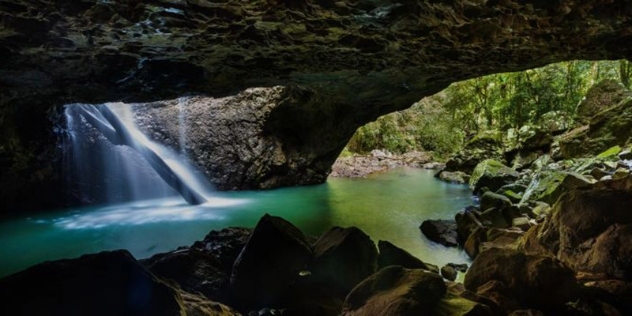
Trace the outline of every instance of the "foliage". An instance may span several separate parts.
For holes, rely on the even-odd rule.
[[[376,149],[386,149],[395,153],[417,150],[433,151],[440,156],[448,155],[458,149],[465,139],[487,130],[504,130],[537,123],[549,112],[567,113],[570,117],[574,116],[577,106],[591,86],[604,79],[616,79],[629,89],[632,84],[632,62],[622,61],[572,61],[553,64],[541,68],[518,72],[492,75],[455,83],[439,94],[420,101],[407,110],[380,117],[378,120],[359,129],[348,144],[348,150],[352,152],[366,152]]]
[[[349,142],[348,149],[353,152],[368,152],[374,149],[385,149],[394,153],[402,153],[415,150],[433,151],[439,156],[444,156],[453,152],[460,147],[464,136],[457,124],[441,105],[445,97],[443,93],[422,100],[413,105],[410,109],[380,117],[377,121],[368,124],[360,128]]]

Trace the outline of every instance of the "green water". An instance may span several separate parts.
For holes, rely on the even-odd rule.
[[[466,186],[444,183],[433,178],[431,171],[412,169],[397,169],[364,179],[330,179],[324,185],[280,189],[267,191],[223,192],[217,194],[217,199],[207,205],[189,206],[179,198],[146,201],[116,205],[58,211],[0,223],[0,276],[4,276],[42,261],[79,256],[83,254],[123,248],[128,250],[137,258],[145,258],[154,254],[171,250],[203,238],[209,231],[231,226],[253,227],[261,216],[267,213],[285,218],[307,233],[316,236],[332,226],[357,226],[372,237],[373,241],[388,240],[427,262],[442,265],[449,262],[461,263],[469,261],[462,251],[429,242],[420,232],[418,227],[425,219],[448,219],[465,206],[471,204],[470,192]]]

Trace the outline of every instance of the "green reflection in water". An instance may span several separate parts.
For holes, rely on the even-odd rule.
[[[332,226],[357,226],[371,236],[374,241],[388,240],[425,261],[441,265],[450,262],[469,262],[461,250],[448,248],[429,242],[420,232],[418,227],[424,219],[450,219],[460,209],[471,203],[470,193],[466,186],[448,184],[434,179],[430,170],[398,169],[363,179],[330,179],[326,184],[264,191],[222,192],[217,194],[219,200],[210,205],[190,206],[178,198],[137,202],[124,204],[57,211],[0,223],[0,277],[15,272],[42,261],[73,257],[86,253],[125,248],[138,258],[144,258],[160,252],[165,252],[201,239],[211,230],[232,226],[253,227],[261,216],[267,213],[285,218],[308,234],[316,236]]]

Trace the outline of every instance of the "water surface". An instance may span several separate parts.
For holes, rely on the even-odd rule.
[[[450,219],[462,208],[472,203],[469,189],[465,186],[445,183],[434,179],[431,171],[414,169],[398,169],[361,179],[330,178],[327,183],[315,186],[288,188],[265,191],[220,192],[206,205],[190,206],[180,197],[176,197],[104,206],[55,211],[0,223],[0,277],[43,261],[73,257],[106,250],[127,249],[137,258],[145,258],[157,253],[168,251],[203,238],[209,231],[231,226],[253,227],[261,216],[267,213],[285,218],[307,233],[316,236],[333,226],[357,226],[372,237],[373,241],[387,240],[428,262],[440,265],[450,262],[461,263],[470,261],[461,250],[446,247],[430,242],[420,233],[419,226],[425,219]]]

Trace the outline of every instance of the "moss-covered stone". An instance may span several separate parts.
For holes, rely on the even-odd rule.
[[[487,159],[478,164],[474,170],[470,179],[469,184],[470,188],[477,194],[483,187],[487,187],[491,191],[496,191],[501,187],[514,181],[518,178],[519,174],[514,170],[508,167],[499,161],[492,159]]]
[[[524,195],[521,203],[524,203],[529,200],[540,201],[553,205],[563,193],[569,190],[577,188],[583,188],[592,185],[595,181],[587,178],[582,175],[575,172],[557,171],[546,171],[539,175],[531,184]]]

